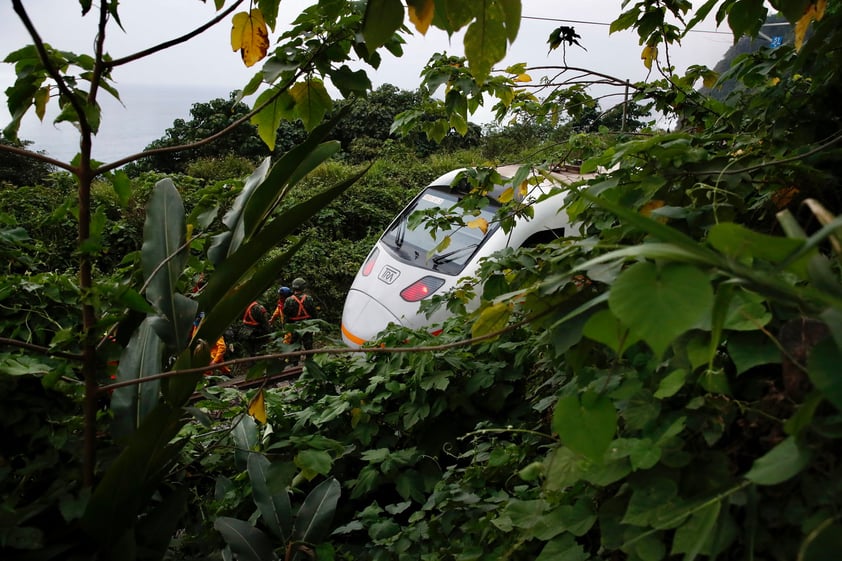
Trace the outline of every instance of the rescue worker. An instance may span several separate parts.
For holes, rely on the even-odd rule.
[[[227,349],[227,344],[223,336],[220,336],[214,346],[210,351],[211,358],[210,365],[212,366],[224,362]],[[205,316],[205,312],[200,312],[194,321],[191,331],[190,337],[193,338],[198,328]],[[227,375],[231,373],[230,367],[222,366],[217,369],[223,374]],[[206,371],[204,375],[211,375],[213,371]]]
[[[292,295],[286,298],[283,307],[283,315],[287,324],[293,324],[301,321],[316,318],[316,306],[312,296],[304,292],[307,286],[305,279],[298,277],[292,281]],[[296,343],[300,342],[304,349],[308,350],[313,348],[313,333],[307,333],[299,334],[293,333],[292,343]]]
[[[281,286],[278,290],[278,297],[276,306],[270,318],[270,324],[274,324],[276,319],[278,321],[278,326],[282,328],[285,322],[283,309],[286,298],[292,295],[292,290],[286,286]]]
[[[245,345],[249,356],[256,356],[260,354],[264,345],[266,344],[270,331],[269,318],[266,309],[257,301],[253,301],[247,308],[244,313],[242,322],[244,330]]]

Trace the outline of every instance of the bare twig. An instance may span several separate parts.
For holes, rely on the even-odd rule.
[[[0,346],[7,346],[30,350],[46,356],[54,356],[54,357],[77,361],[81,361],[83,359],[83,355],[79,354],[55,351],[50,348],[21,341],[9,338],[0,337]]]

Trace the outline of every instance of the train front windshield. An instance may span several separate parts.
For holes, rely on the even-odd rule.
[[[485,240],[493,231],[496,226],[492,221],[497,207],[491,206],[482,209],[480,216],[489,222],[489,226],[485,235],[480,228],[459,227],[445,230],[439,229],[433,235],[423,224],[411,229],[408,224],[408,217],[415,212],[436,208],[450,209],[459,201],[459,196],[446,188],[431,187],[426,189],[404,213],[394,222],[381,239],[396,257],[411,264],[431,270],[452,275],[460,273]],[[445,249],[437,253],[432,252],[446,236],[451,236],[451,242]]]

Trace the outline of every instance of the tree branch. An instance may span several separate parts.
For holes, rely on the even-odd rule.
[[[9,346],[33,351],[46,356],[50,356],[77,361],[81,361],[84,355],[51,350],[50,348],[25,342],[3,337],[0,337],[0,346]]]
[[[114,59],[104,63],[104,67],[109,69],[129,63],[167,49],[173,46],[186,42],[202,33],[220,22],[244,2],[244,0],[236,0],[230,7],[223,11],[203,25],[179,37],[167,41],[125,57]]]
[[[188,369],[168,371],[140,378],[107,384],[99,388],[100,393],[108,392],[123,387],[138,385],[147,382],[180,376],[205,372],[211,369],[244,364],[250,364],[262,361],[311,356],[320,354],[331,355],[364,353],[369,354],[398,354],[418,352],[437,352],[471,345],[493,339],[539,319],[551,313],[555,309],[549,308],[541,312],[525,318],[496,331],[479,336],[439,345],[402,347],[328,348],[295,351],[241,358],[205,366]]]

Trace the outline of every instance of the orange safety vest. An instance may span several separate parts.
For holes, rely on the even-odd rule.
[[[309,319],[312,317],[307,311],[304,305],[305,300],[309,297],[304,293],[300,298],[294,295],[289,297],[293,299],[298,303],[298,310],[296,314],[292,317],[288,318],[288,320],[293,322],[298,321]]]
[[[258,302],[252,302],[249,306],[244,314],[243,319],[243,324],[249,326],[258,326],[259,324],[257,320],[253,317],[252,312],[255,306],[259,306]]]

